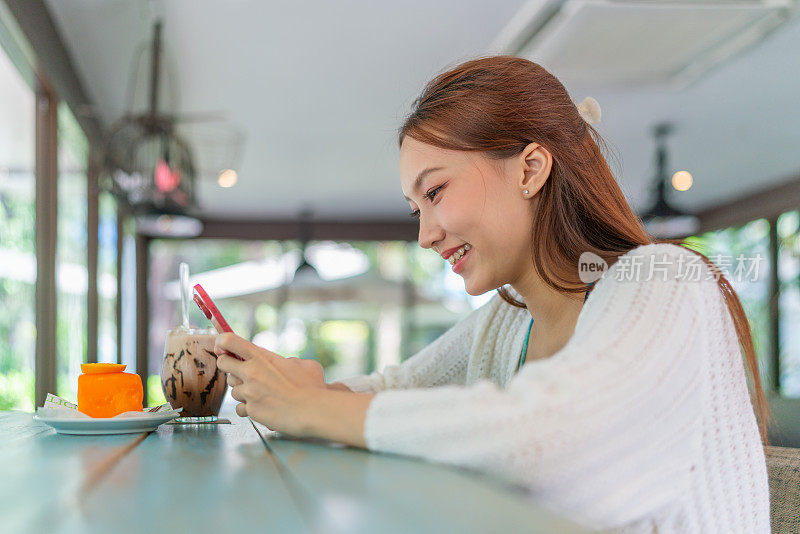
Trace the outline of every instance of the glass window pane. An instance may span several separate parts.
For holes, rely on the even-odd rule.
[[[116,314],[117,282],[117,227],[117,208],[116,201],[110,193],[101,193],[99,199],[99,225],[98,236],[99,240],[98,259],[98,363],[117,363],[117,337]]]
[[[317,270],[318,278],[294,275],[302,257],[300,243],[296,241],[156,240],[151,244],[149,277],[151,334],[149,351],[151,380],[157,380],[167,330],[181,322],[177,280],[179,262],[186,261],[190,266],[193,283],[202,283],[220,308],[236,333],[282,355],[316,359],[324,366],[327,381],[332,381],[396,364],[431,342],[486,299],[471,299],[464,290],[462,279],[454,280],[449,264],[433,252],[420,249],[414,242],[309,242],[305,252],[307,260]],[[210,326],[193,303],[190,307],[190,322],[195,325]],[[149,394],[153,404],[158,400],[152,390]]]
[[[759,219],[738,227],[728,228],[689,238],[686,243],[708,256],[719,267],[735,289],[750,323],[756,353],[758,357],[760,368],[764,368],[771,352],[769,333],[769,222],[764,219]]]
[[[58,202],[56,268],[57,303],[56,320],[56,349],[57,395],[74,402],[77,397],[77,379],[80,372],[80,364],[86,362],[87,334],[87,288],[88,284],[87,267],[87,186],[86,167],[88,152],[88,143],[79,125],[68,107],[62,103],[58,109]]]
[[[779,365],[780,371],[780,394],[789,397],[800,398],[800,330],[798,326],[800,319],[800,244],[798,229],[800,222],[800,215],[797,210],[781,214],[778,220],[778,269],[780,289],[779,307],[780,333]]]
[[[148,405],[156,405],[165,402],[161,389],[159,376],[167,330],[182,323],[177,279],[179,263],[188,262],[193,283],[202,283],[222,310],[226,319],[236,333],[250,340],[255,326],[253,322],[252,303],[237,296],[242,293],[269,282],[269,278],[277,267],[269,261],[281,251],[281,245],[275,242],[249,242],[226,240],[155,240],[151,243],[148,282],[150,301],[149,313],[150,317],[148,388]],[[190,303],[189,316],[192,325],[204,327],[211,326],[194,303]],[[231,271],[232,266],[245,271],[243,276],[239,270]]]
[[[0,406],[0,410],[17,409],[32,410],[34,402],[35,328],[35,284],[36,280],[35,229],[35,99],[33,91],[28,87],[3,50],[0,48],[0,303]]]

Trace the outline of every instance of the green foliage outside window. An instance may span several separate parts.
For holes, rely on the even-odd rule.
[[[715,256],[719,256],[733,263],[726,268],[726,275],[736,291],[750,323],[756,353],[762,367],[768,358],[771,351],[769,337],[770,320],[769,315],[769,222],[764,219],[758,219],[739,227],[732,227],[687,238],[687,244],[693,248],[715,260]],[[758,261],[757,276],[735,276],[735,271],[740,259],[744,262]]]

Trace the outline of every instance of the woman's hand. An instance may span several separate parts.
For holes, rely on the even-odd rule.
[[[218,335],[214,351],[218,354],[217,364],[219,369],[231,375],[232,397],[241,402],[236,409],[237,414],[243,417],[249,416],[273,429],[304,437],[307,432],[303,420],[309,414],[299,413],[307,409],[308,390],[326,387],[322,368],[318,362],[311,360],[303,360],[296,358],[284,358],[266,349],[257,346],[233,334]],[[245,361],[240,361],[225,352],[236,354]]]
[[[321,365],[317,361],[283,357],[266,349],[257,346],[234,334],[227,333],[217,336],[215,352],[218,356],[217,365],[220,370],[229,374],[229,383],[233,386],[232,397],[240,402],[236,409],[237,415],[248,416],[274,430],[300,437],[321,437],[364,447],[363,423],[371,396],[327,389]],[[226,351],[239,356],[244,362],[226,354]]]

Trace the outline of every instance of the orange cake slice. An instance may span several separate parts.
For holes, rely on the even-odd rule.
[[[92,417],[99,418],[108,418],[129,411],[142,411],[143,389],[140,377],[136,374],[122,372],[126,366],[121,364],[81,364],[82,373],[78,378],[78,410]]]

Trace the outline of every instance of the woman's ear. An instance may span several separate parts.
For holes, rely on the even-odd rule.
[[[518,185],[522,194],[526,198],[531,198],[537,194],[546,181],[549,176],[552,165],[552,156],[548,150],[538,143],[533,142],[527,145],[518,156],[521,169]]]

